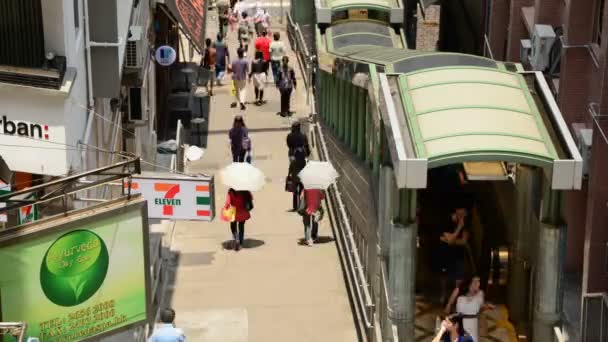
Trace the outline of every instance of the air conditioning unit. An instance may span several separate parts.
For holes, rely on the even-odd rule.
[[[142,54],[143,50],[142,43],[142,26],[131,26],[129,30],[130,37],[127,40],[126,48],[125,67],[130,68],[141,68],[143,64],[144,59]]]
[[[532,45],[531,40],[527,39],[522,39],[524,40],[520,40],[520,60],[522,64],[526,65],[529,63],[529,59],[532,47]]]
[[[531,41],[531,49],[529,61],[533,69],[537,71],[543,71],[549,66],[550,54],[551,48],[556,39],[556,35],[553,29],[550,25],[535,25]]]
[[[148,120],[148,111],[143,100],[142,91],[142,87],[131,87],[128,91],[128,120],[133,123],[139,123],[144,122]]]
[[[592,136],[593,132],[592,129],[584,128],[579,128],[583,125],[573,125],[574,127],[575,134],[577,138],[577,145],[583,161],[583,171],[582,169],[583,176],[587,176],[589,171],[588,172],[588,168],[589,162],[591,158]]]

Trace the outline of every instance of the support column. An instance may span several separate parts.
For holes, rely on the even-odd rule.
[[[415,334],[414,324],[415,322],[415,291],[416,259],[416,245],[417,227],[415,219],[416,195],[415,190],[403,189],[399,191],[399,217],[391,223],[391,231],[389,265],[389,284],[390,298],[392,309],[392,317],[393,323],[397,326],[399,341],[410,341]]]
[[[560,321],[560,309],[559,290],[561,286],[561,267],[563,260],[561,237],[565,226],[561,216],[562,200],[561,193],[550,188],[550,181],[546,176],[543,180],[543,204],[541,210],[541,223],[539,229],[539,238],[535,277],[535,298],[533,318],[533,341],[551,341],[553,337],[553,327]]]
[[[391,234],[391,223],[394,217],[395,210],[394,207],[396,205],[395,194],[396,185],[394,178],[394,173],[392,168],[387,166],[383,166],[380,168],[379,187],[379,199],[378,218],[379,232],[380,252],[382,257],[387,258],[389,257]]]
[[[527,270],[529,266],[530,250],[532,250],[530,241],[530,235],[536,230],[531,227],[529,218],[530,212],[529,208],[534,204],[530,203],[533,185],[532,180],[534,170],[529,169],[525,166],[520,166],[517,171],[516,178],[516,220],[517,224],[513,235],[511,247],[511,254],[509,272],[509,291],[508,295],[509,305],[509,315],[511,320],[518,326],[528,320],[526,301],[521,298],[528,298],[529,287]],[[533,200],[541,201],[539,197]]]

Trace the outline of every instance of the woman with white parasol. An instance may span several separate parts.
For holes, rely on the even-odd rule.
[[[312,246],[314,241],[318,240],[318,221],[315,217],[320,214],[322,209],[321,202],[325,197],[323,191],[327,189],[330,185],[334,183],[338,176],[338,174],[332,164],[328,162],[313,161],[309,161],[298,175],[299,178],[304,187],[298,211],[302,216],[305,232],[304,243],[309,246]]]
[[[222,219],[229,222],[233,238],[233,245],[235,250],[239,251],[244,241],[244,236],[245,222],[251,218],[251,212],[253,208],[253,197],[251,192],[260,190],[265,185],[265,176],[261,171],[250,164],[246,163],[233,163],[221,170],[221,177],[223,184],[229,188],[222,214]]]

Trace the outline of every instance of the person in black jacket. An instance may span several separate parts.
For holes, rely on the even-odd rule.
[[[259,106],[263,104],[264,89],[268,74],[268,63],[264,60],[262,51],[255,51],[255,60],[251,64],[251,70],[249,76],[249,81],[253,81],[254,88],[255,92],[256,100],[255,104]]]
[[[306,160],[310,155],[310,149],[306,135],[301,132],[301,126],[299,122],[294,122],[291,127],[291,131],[288,135],[286,140],[288,149],[288,155],[290,162],[287,181],[286,190],[293,193],[293,197],[292,202],[293,206],[292,211],[297,211],[300,192],[303,190],[303,186],[299,180],[298,175],[302,169],[306,166]]]
[[[290,98],[293,90],[296,88],[297,84],[295,72],[293,68],[289,64],[289,60],[288,56],[283,56],[282,60],[282,64],[279,69],[278,74],[278,79],[277,86],[280,92],[281,104],[281,109],[278,114],[282,116],[288,116],[292,114],[290,110]]]

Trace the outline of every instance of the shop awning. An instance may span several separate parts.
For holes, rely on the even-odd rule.
[[[199,52],[204,51],[206,18],[206,2],[203,0],[165,0],[165,4],[184,32],[195,46]]]

